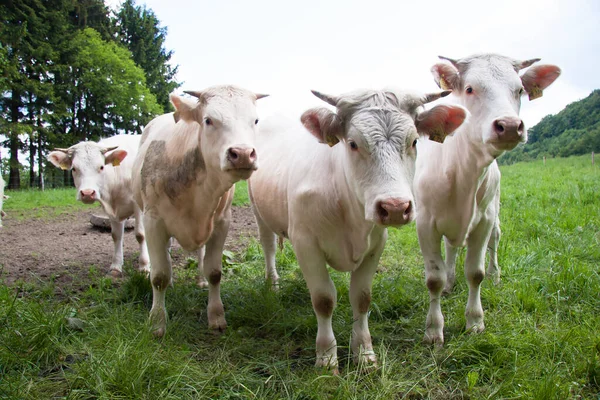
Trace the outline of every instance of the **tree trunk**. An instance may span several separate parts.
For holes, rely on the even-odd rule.
[[[35,186],[35,154],[36,150],[35,148],[34,133],[32,132],[29,136],[29,187],[32,188]]]
[[[38,148],[37,146],[38,154],[38,186],[42,191],[45,189],[44,180],[43,160],[42,147],[42,141],[41,134],[38,134]]]
[[[9,131],[9,148],[10,152],[9,169],[9,176],[8,189],[20,189],[20,180],[19,167],[18,152],[20,145],[18,134],[17,125],[19,121],[19,113],[20,95],[17,90],[12,90],[12,96],[10,105],[11,121],[13,125],[10,133]]]

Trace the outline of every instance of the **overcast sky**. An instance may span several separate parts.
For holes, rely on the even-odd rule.
[[[235,84],[271,96],[259,102],[259,114],[265,116],[276,112],[297,115],[320,102],[310,93],[310,89],[336,94],[360,88],[380,89],[386,87],[409,88],[424,91],[438,90],[429,71],[440,55],[458,58],[481,52],[495,52],[518,59],[542,58],[541,63],[551,63],[562,67],[563,74],[539,99],[530,102],[524,98],[521,114],[527,126],[532,126],[547,114],[555,114],[569,103],[587,96],[593,89],[600,88],[600,0],[554,1],[550,0],[456,1],[351,0],[327,1],[238,0],[234,1],[136,0],[153,10],[168,31],[166,48],[174,51],[172,63],[179,66],[178,80],[184,82],[180,90],[198,90],[217,84]],[[109,0],[110,5],[119,4],[120,0]]]

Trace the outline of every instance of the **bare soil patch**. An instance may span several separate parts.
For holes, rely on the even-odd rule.
[[[20,280],[35,283],[53,280],[58,284],[86,285],[89,281],[90,269],[94,268],[102,274],[108,272],[113,252],[113,243],[109,229],[95,228],[90,222],[90,214],[99,212],[96,208],[53,218],[35,218],[19,220],[7,216],[3,221],[4,228],[0,228],[0,278],[7,284],[11,285]],[[251,238],[258,236],[254,217],[250,207],[233,207],[233,216],[225,246],[226,250],[237,252],[243,251]],[[138,263],[139,247],[132,230],[126,230],[124,237],[124,261],[131,261],[136,269]],[[173,266],[177,267],[185,264],[187,256],[196,256],[186,252],[174,241],[172,250]]]

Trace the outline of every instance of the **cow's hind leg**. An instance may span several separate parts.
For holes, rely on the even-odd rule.
[[[231,210],[230,208],[225,211],[224,219],[216,220],[213,232],[209,240],[206,244],[205,253],[203,259],[203,268],[204,276],[208,282],[208,299],[207,312],[209,329],[220,332],[225,330],[227,325],[224,312],[224,307],[220,295],[220,285],[222,274],[222,257],[223,249],[229,226],[229,222],[231,218]],[[199,251],[199,266],[200,264],[201,251]]]
[[[140,208],[134,203],[134,217],[135,223],[134,228],[136,240],[138,241],[139,247],[139,270],[144,272],[148,274],[150,271],[150,266],[147,245],[145,237],[145,233],[143,221],[143,215]]]
[[[498,259],[497,255],[499,243],[501,235],[500,224],[499,218],[496,218],[490,237],[488,244],[489,256],[489,264],[485,275],[489,277],[493,280],[494,284],[499,284],[500,282],[501,271],[498,263]]]
[[[255,214],[259,231],[259,235],[264,254],[266,267],[265,270],[265,278],[268,283],[269,281],[273,288],[277,288],[278,286],[279,276],[276,269],[276,241],[277,237],[275,233],[270,230],[259,216]]]
[[[144,222],[147,242],[151,265],[150,278],[153,291],[153,297],[152,308],[150,312],[150,318],[154,335],[161,338],[166,332],[167,312],[165,306],[165,297],[167,288],[170,286],[172,277],[171,259],[168,251],[169,245],[169,237],[162,221],[154,219],[144,214]]]
[[[113,241],[114,249],[112,262],[110,268],[109,274],[114,277],[122,277],[123,255],[123,242],[124,228],[125,222],[111,219],[110,221],[111,225],[111,234]]]
[[[204,245],[198,249],[197,254],[197,259],[198,263],[197,270],[197,283],[200,288],[208,288],[209,284],[204,274],[204,260],[206,252],[206,246]]]
[[[460,248],[452,246],[446,238],[444,238],[445,242],[445,261],[446,279],[446,283],[442,292],[443,296],[451,293],[455,284],[456,274],[456,264],[458,253]]]

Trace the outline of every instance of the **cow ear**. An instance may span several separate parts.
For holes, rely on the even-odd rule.
[[[460,80],[459,76],[459,72],[453,65],[446,63],[436,63],[431,69],[432,74],[437,85],[443,90],[459,90]]]
[[[192,121],[196,121],[196,111],[198,103],[184,98],[174,94],[170,94],[170,100],[176,110],[173,116],[176,122],[182,120],[190,122]]]
[[[119,166],[120,164],[127,155],[127,151],[118,149],[113,151],[109,154],[105,156],[105,164],[111,164],[114,166]]]
[[[305,128],[322,143],[326,143],[331,147],[338,143],[344,134],[341,122],[337,114],[326,108],[318,107],[320,108],[313,108],[303,113],[301,117],[301,121]]]
[[[455,131],[463,122],[466,119],[467,113],[465,109],[459,106],[453,105],[439,105],[419,114],[415,122],[417,130],[420,134],[428,136],[430,140],[442,143],[447,135]]]
[[[58,150],[59,151],[53,151],[48,155],[48,159],[52,164],[61,169],[66,170],[70,169],[72,165],[72,160],[70,156],[66,152]]]
[[[561,74],[561,69],[554,65],[538,65],[530,68],[521,76],[522,84],[529,96],[529,100],[533,100],[542,96],[543,94],[543,90],[552,84]]]

